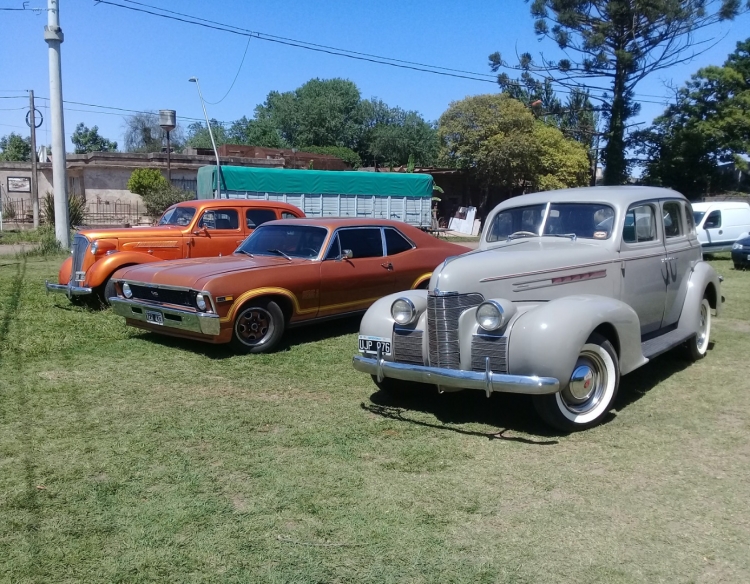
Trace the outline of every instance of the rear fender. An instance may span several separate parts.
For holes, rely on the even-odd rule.
[[[58,277],[58,283],[62,285],[67,285],[70,281],[72,271],[73,259],[70,255],[62,264],[59,270]]]
[[[715,309],[717,317],[721,314],[722,306],[721,287],[719,277],[714,268],[705,262],[698,262],[695,267],[689,279],[687,292],[678,324],[678,328],[687,332],[697,332],[699,327],[700,305],[704,297],[708,296],[711,307]]]
[[[95,262],[93,266],[88,270],[86,277],[86,285],[93,288],[101,285],[117,270],[125,266],[150,263],[164,260],[145,253],[135,252],[117,252],[103,257]]]
[[[581,349],[592,332],[601,325],[612,325],[617,336],[615,350],[619,346],[619,358],[621,373],[626,374],[647,362],[641,351],[639,319],[631,307],[616,299],[595,295],[575,295],[554,300],[537,306],[520,315],[512,326],[509,339],[509,373],[517,375],[533,375],[557,378],[564,387],[570,378]]]

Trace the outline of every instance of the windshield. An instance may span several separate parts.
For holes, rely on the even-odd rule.
[[[312,226],[282,225],[276,225],[264,224],[257,228],[240,246],[235,253],[242,253],[254,255],[264,255],[295,258],[313,259],[318,257],[328,232],[325,228]]]
[[[694,211],[693,214],[696,226],[697,225],[699,225],[701,221],[705,214],[705,212],[701,211]]]
[[[485,240],[489,242],[504,240],[513,235],[520,236],[557,235],[574,235],[578,238],[599,239],[606,239],[610,236],[614,220],[614,210],[608,205],[584,203],[557,203],[553,204],[542,204],[507,209],[495,215]]]
[[[196,213],[196,209],[192,207],[185,207],[175,206],[168,209],[159,220],[158,225],[172,225],[185,226],[189,224]]]

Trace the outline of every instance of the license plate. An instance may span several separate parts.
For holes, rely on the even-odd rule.
[[[77,271],[76,270],[74,279],[77,281],[84,281],[85,279],[85,271]]]
[[[149,311],[146,311],[146,321],[154,324],[163,325],[163,317],[162,313]]]
[[[747,257],[748,261],[750,261],[750,255],[749,253]]]
[[[359,351],[365,353],[370,353],[377,354],[380,348],[382,351],[382,355],[391,355],[391,339],[371,336],[359,335]]]

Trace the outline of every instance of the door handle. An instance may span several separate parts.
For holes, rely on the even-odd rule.
[[[385,262],[387,263],[382,263],[381,266],[390,271],[394,270],[393,269],[393,266],[391,262]]]

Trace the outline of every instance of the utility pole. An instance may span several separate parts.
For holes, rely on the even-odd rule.
[[[34,90],[29,90],[30,104],[30,117],[29,115],[30,129],[31,161],[32,172],[31,181],[31,195],[33,214],[33,226],[35,229],[39,227],[39,212],[38,189],[38,174],[37,163],[36,140],[36,124],[34,94]]]
[[[48,45],[50,88],[50,106],[52,133],[52,160],[54,191],[55,225],[55,234],[63,249],[70,249],[69,234],[68,199],[63,106],[61,71],[61,44],[64,40],[64,36],[59,24],[59,0],[48,0],[48,23],[44,31],[44,38]]]

